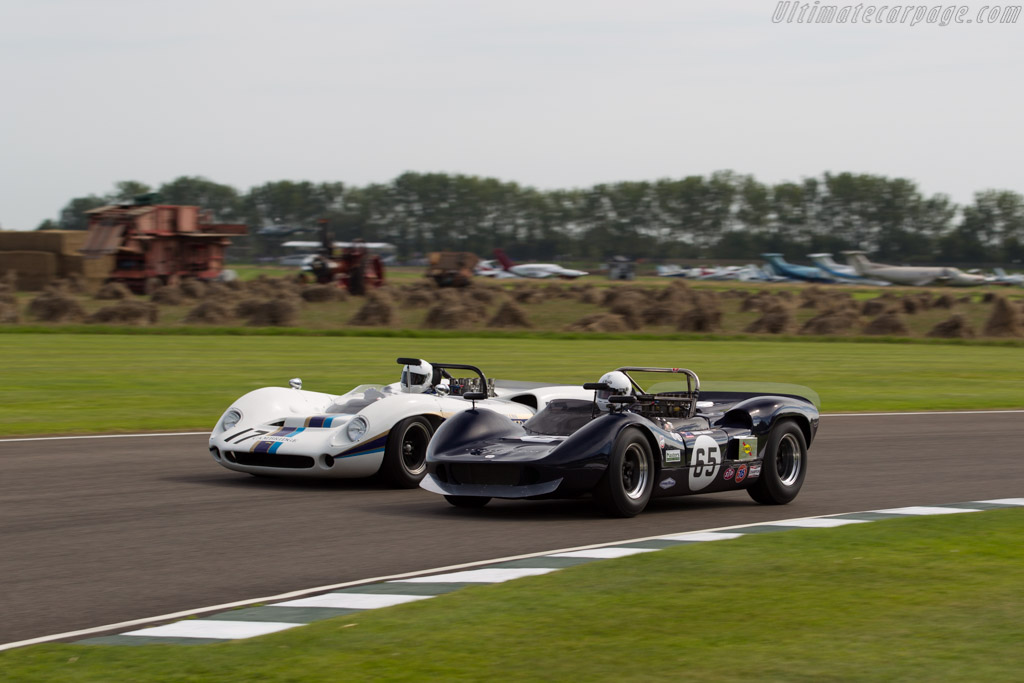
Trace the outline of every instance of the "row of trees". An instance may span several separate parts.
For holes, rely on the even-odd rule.
[[[1008,190],[979,191],[970,205],[958,206],[942,193],[926,198],[911,180],[864,174],[840,173],[771,185],[725,170],[704,176],[598,185],[585,189],[543,191],[493,179],[462,175],[406,173],[387,183],[358,187],[335,183],[277,181],[254,187],[245,193],[201,177],[181,177],[155,188],[135,181],[122,181],[107,195],[72,198],[56,221],[45,221],[39,228],[84,229],[84,210],[156,190],[164,203],[201,205],[222,222],[246,222],[252,234],[243,244],[252,256],[274,255],[282,231],[265,229],[271,226],[308,230],[311,239],[318,219],[326,218],[336,238],[392,242],[402,258],[437,250],[464,250],[484,255],[500,245],[516,258],[600,261],[616,254],[654,259],[693,258],[752,259],[764,251],[777,251],[798,259],[808,252],[864,249],[877,259],[910,263],[995,264],[1024,260],[1024,196]]]

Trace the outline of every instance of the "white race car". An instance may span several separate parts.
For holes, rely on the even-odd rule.
[[[446,363],[429,363],[415,358],[400,358],[396,361],[404,366],[401,381],[389,385],[363,384],[342,395],[302,390],[301,379],[292,379],[289,387],[263,387],[238,398],[219,419],[210,436],[209,447],[214,460],[226,468],[255,475],[342,478],[368,477],[380,472],[397,488],[415,488],[426,472],[426,449],[435,430],[447,417],[480,405],[522,424],[553,399],[586,398],[591,395],[580,387],[487,379],[476,366]],[[477,376],[466,378],[453,377],[448,370],[469,370]]]

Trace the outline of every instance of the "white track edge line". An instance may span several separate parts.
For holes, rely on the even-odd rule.
[[[820,417],[874,417],[897,416],[923,416],[1005,414],[1017,414],[1024,413],[1024,409],[1009,409],[1005,410],[980,410],[946,411],[894,412],[866,413],[824,413]],[[210,431],[197,432],[153,433],[91,435],[44,437],[28,437],[0,439],[0,443],[11,442],[87,439],[163,437],[208,435]]]
[[[317,593],[349,587],[448,572],[456,570],[524,559],[530,559],[560,553],[586,550],[661,539],[667,536],[722,531],[757,526],[757,522],[674,533],[670,532],[649,536],[524,554],[447,566],[443,567],[364,579],[298,590],[267,597],[239,601],[106,625],[8,643],[0,644],[0,651],[36,644],[108,631],[120,630],[124,628],[236,608],[257,603],[280,601]],[[863,510],[767,521],[778,523],[782,522],[835,517],[845,515],[869,513],[873,510]],[[982,501],[968,501],[959,505]]]

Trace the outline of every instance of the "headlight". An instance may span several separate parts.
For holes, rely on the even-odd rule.
[[[358,441],[364,437],[367,431],[368,425],[366,419],[361,416],[356,416],[350,421],[346,427],[346,434],[349,440],[353,442]]]
[[[230,409],[223,417],[221,423],[222,429],[225,431],[232,429],[241,420],[242,416],[240,412],[236,409]]]

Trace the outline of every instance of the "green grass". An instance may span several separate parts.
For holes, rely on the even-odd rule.
[[[425,601],[345,616],[261,638],[200,646],[104,646],[44,645],[0,653],[0,678],[28,681],[234,681],[489,680],[904,681],[1018,681],[1024,666],[1024,629],[1019,618],[1024,606],[1024,510],[1002,510],[936,518],[901,519],[827,530],[792,531],[746,536],[734,541],[679,547],[617,560],[606,560],[500,585],[468,588]]]
[[[0,334],[0,355],[4,360],[3,382],[0,386],[0,435],[130,432],[140,430],[208,430],[235,397],[265,385],[286,386],[289,378],[300,376],[306,389],[340,393],[360,383],[398,380],[397,356],[406,356],[479,365],[490,377],[574,383],[593,381],[609,369],[632,364],[693,368],[704,381],[722,380],[799,383],[819,392],[825,412],[1016,408],[1024,406],[1018,374],[1008,370],[1022,365],[1021,347],[790,341],[689,340],[599,340],[522,338],[447,338],[248,336],[208,335],[40,334]]]

